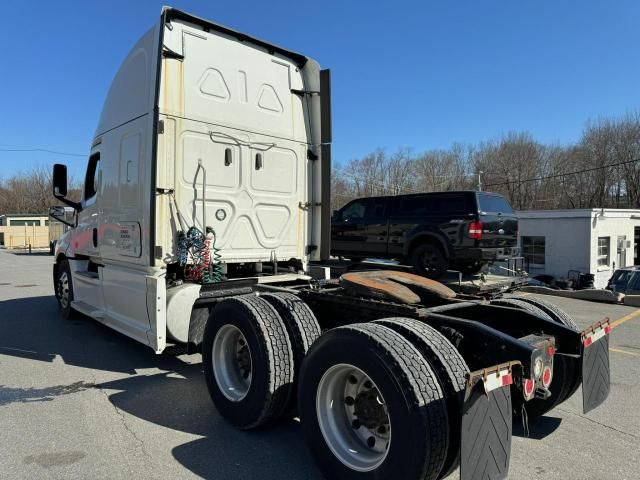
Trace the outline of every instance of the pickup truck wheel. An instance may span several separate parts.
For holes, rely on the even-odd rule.
[[[351,480],[394,478],[435,480],[441,472],[447,450],[448,428],[446,407],[437,377],[430,366],[411,343],[388,327],[371,323],[350,325],[333,329],[321,336],[310,349],[303,364],[298,391],[300,416],[307,443],[325,477]]]
[[[287,411],[289,415],[295,412],[297,404],[295,396],[295,387],[298,381],[300,369],[305,356],[310,347],[321,334],[321,330],[316,318],[309,306],[299,297],[290,293],[279,292],[275,293],[261,293],[259,297],[265,300],[274,307],[284,322],[292,348],[294,367],[294,387]]]
[[[426,243],[416,247],[411,256],[411,261],[415,271],[419,274],[434,279],[441,277],[445,273],[448,268],[448,260],[440,247],[431,243]]]
[[[72,309],[71,304],[74,299],[72,276],[68,259],[64,258],[58,262],[55,272],[54,285],[55,294],[59,307],[59,311],[63,318],[68,319],[73,318],[75,311]]]
[[[526,402],[522,399],[522,395],[512,387],[512,395],[515,415],[521,415],[521,409],[523,404],[529,417],[540,417],[570,397],[580,384],[581,379],[574,360],[561,355],[554,355],[553,376],[549,389],[551,393],[550,397],[544,400],[536,398]],[[521,309],[557,323],[565,323],[560,321],[561,315],[552,313],[547,302],[539,302],[526,298],[504,298],[490,302],[493,304]],[[568,319],[567,313],[561,311]],[[554,310],[559,310],[556,306]]]
[[[449,437],[448,448],[443,469],[438,478],[445,478],[455,470],[459,464],[461,442],[460,438],[462,410],[466,385],[466,375],[470,371],[462,356],[446,337],[432,327],[418,320],[409,318],[387,318],[375,321],[395,331],[409,341],[422,355],[434,370],[442,387],[447,407],[449,422]]]
[[[262,426],[276,420],[283,414],[292,393],[293,377],[293,356],[291,346],[284,323],[276,311],[267,301],[255,296],[239,296],[223,300],[213,310],[205,330],[202,348],[204,373],[210,396],[221,415],[232,424],[242,429],[250,429]]]

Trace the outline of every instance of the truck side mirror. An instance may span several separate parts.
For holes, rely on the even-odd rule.
[[[60,164],[55,164],[53,167],[53,193],[54,197],[58,198],[62,197],[66,197],[67,193],[67,169],[66,165]]]
[[[62,223],[72,227],[76,227],[76,211],[72,208],[60,206],[51,206],[49,209],[49,216]]]
[[[53,195],[55,198],[68,205],[77,211],[81,211],[81,204],[65,198],[68,192],[67,169],[66,165],[60,164],[54,164],[52,181],[53,185]]]

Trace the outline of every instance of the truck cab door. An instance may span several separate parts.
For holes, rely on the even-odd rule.
[[[78,225],[74,233],[72,240],[72,247],[75,253],[91,257],[95,257],[99,256],[99,240],[100,208],[99,193],[101,173],[100,164],[100,152],[94,147],[88,161],[83,190],[82,209],[78,215]]]

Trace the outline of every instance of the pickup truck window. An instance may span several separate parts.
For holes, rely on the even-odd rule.
[[[374,198],[367,198],[365,199],[357,200],[346,206],[341,212],[339,216],[339,220],[348,221],[369,220],[383,218],[385,214],[386,199]]]
[[[469,209],[467,208],[465,196],[458,194],[426,194],[424,195],[413,195],[402,197],[397,197],[394,209],[394,215],[406,217],[424,217],[431,214],[449,214],[466,213]]]
[[[479,210],[483,212],[498,213],[513,213],[513,209],[507,201],[507,200],[500,196],[494,195],[478,194],[478,204]]]

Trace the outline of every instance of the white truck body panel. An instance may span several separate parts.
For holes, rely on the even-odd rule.
[[[165,6],[160,21],[146,33],[132,49],[116,75],[107,96],[92,145],[77,226],[60,238],[55,257],[69,257],[74,287],[74,308],[161,352],[169,341],[187,342],[191,310],[201,290],[198,284],[168,293],[165,279],[168,265],[177,262],[177,233],[190,227],[213,227],[222,262],[229,264],[297,258],[303,262],[319,259],[321,236],[320,219],[322,151],[320,141],[319,67],[317,62]]]
[[[313,209],[308,212],[305,206],[312,198],[314,167],[307,157],[307,150],[314,149],[305,117],[307,106],[304,98],[290,91],[304,89],[303,74],[293,61],[273,54],[216,31],[205,32],[201,27],[177,21],[164,28],[165,46],[185,58],[163,58],[159,107],[164,132],[159,139],[158,172],[158,187],[174,190],[179,210],[189,225],[210,226],[215,230],[223,261],[228,263],[266,261],[273,259],[306,258],[305,247],[315,242],[310,236],[310,224],[313,220]],[[165,201],[158,204],[157,245],[162,247],[164,262],[176,261],[174,240],[180,226],[175,220],[170,224],[172,204]]]

